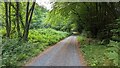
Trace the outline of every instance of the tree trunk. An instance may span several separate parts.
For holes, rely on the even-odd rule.
[[[28,23],[29,25],[28,21],[29,15],[28,16],[29,6],[29,2],[27,2],[26,13],[26,21],[24,31],[23,36],[23,40],[26,41],[27,39],[27,35]]]
[[[9,37],[11,33],[11,2],[9,2]]]
[[[5,2],[5,12],[6,20],[5,18],[6,26],[6,37],[10,38],[8,37],[10,37],[9,28],[9,21],[8,16],[9,18],[8,13],[8,2]]]
[[[21,38],[20,26],[18,25],[20,24],[19,21],[19,2],[16,2],[16,10],[17,8],[16,13],[16,17],[17,27],[18,37]]]
[[[28,41],[28,37],[30,24],[32,17],[35,5],[35,2],[33,2],[33,4],[31,8],[30,9],[29,11],[29,2],[27,2],[26,13],[26,20],[25,27],[23,35],[23,39],[24,41]],[[30,13],[30,18],[29,16]]]

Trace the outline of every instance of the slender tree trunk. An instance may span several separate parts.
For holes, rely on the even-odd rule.
[[[33,2],[33,4],[31,8],[30,9],[29,11],[29,2],[27,2],[26,13],[26,20],[25,27],[23,35],[23,39],[24,41],[28,41],[28,37],[30,24],[32,17],[35,5],[35,2]],[[29,16],[30,13],[30,18]]]
[[[28,16],[29,6],[29,2],[27,2],[26,13],[26,21],[24,31],[23,36],[23,40],[26,41],[27,39],[27,35],[28,23],[29,25],[28,21],[29,15]]]
[[[19,17],[21,24],[21,26],[24,30],[24,26],[23,19],[21,13],[19,13]],[[10,5],[14,8],[15,11],[17,11],[17,10],[13,4]]]
[[[20,26],[19,23],[20,25],[19,20],[19,2],[16,2],[16,10],[17,8],[16,13],[16,17],[17,27],[18,37],[21,38]]]
[[[32,17],[35,5],[35,2],[33,2],[33,4],[31,8],[31,12],[29,22],[30,24]]]
[[[11,2],[9,2],[9,37],[11,33]]]
[[[5,2],[5,13],[6,19],[5,17],[6,27],[6,37],[10,38],[8,37],[10,37],[9,30],[9,21],[8,16],[9,18],[8,13],[8,2]]]

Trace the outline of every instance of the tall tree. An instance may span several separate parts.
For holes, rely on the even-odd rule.
[[[9,36],[11,33],[11,2],[9,2]],[[11,1],[12,0],[10,0],[10,1]]]
[[[16,18],[17,28],[18,36],[20,39],[21,35],[20,27],[19,16],[19,2],[16,2]]]
[[[23,40],[26,41],[28,40],[28,37],[30,24],[32,17],[35,5],[35,3],[34,1],[30,9],[29,8],[29,2],[27,2],[26,11],[26,21],[23,34]]]
[[[11,25],[11,2],[5,2],[5,16],[6,28],[6,37],[10,38]]]
[[[55,23],[58,22],[58,23],[60,22],[64,22],[64,20],[68,19],[69,21],[66,21],[66,23],[70,23],[68,22],[70,21],[76,23],[79,31],[81,32],[81,27],[83,27],[82,29],[86,32],[89,37],[97,38],[102,40],[107,38],[108,40],[112,36],[110,32],[111,29],[109,25],[114,24],[115,20],[120,16],[120,14],[118,13],[120,6],[117,5],[120,5],[119,2],[115,3],[107,2],[88,2],[84,3],[68,2],[56,2],[53,7],[54,8],[50,11],[49,15],[46,20],[47,20],[47,22]],[[59,21],[61,20],[58,19],[65,19],[63,20]]]

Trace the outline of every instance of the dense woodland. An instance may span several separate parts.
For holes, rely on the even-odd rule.
[[[79,35],[78,39],[80,42],[81,49],[84,54],[85,58],[87,62],[88,66],[118,66],[120,62],[120,59],[118,58],[120,54],[119,55],[120,49],[120,13],[120,2],[58,2],[54,4],[53,9],[53,10],[49,12],[46,18],[45,22],[51,23],[57,27],[58,25],[58,28],[56,29],[69,32],[79,32],[80,36]],[[64,22],[64,26],[63,24]],[[61,29],[58,29],[59,28]]]
[[[29,60],[37,55],[45,49],[50,46],[69,36],[73,34],[78,35],[78,40],[80,43],[81,48],[80,48],[83,52],[85,56],[85,58],[88,64],[88,66],[118,66],[120,61],[119,57],[120,45],[120,2],[57,2],[53,3],[53,5],[52,10],[48,10],[34,2],[0,2],[0,25],[1,27],[0,32],[2,39],[2,45],[0,45],[2,48],[2,66],[19,66],[23,65]]]

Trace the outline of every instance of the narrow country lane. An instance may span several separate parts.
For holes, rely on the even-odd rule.
[[[34,59],[30,61],[32,62],[27,63],[25,66],[86,66],[85,62],[84,64],[84,60],[82,56],[82,55],[79,50],[79,45],[77,41],[77,36],[71,36],[61,41],[53,46],[49,48],[44,52]]]

